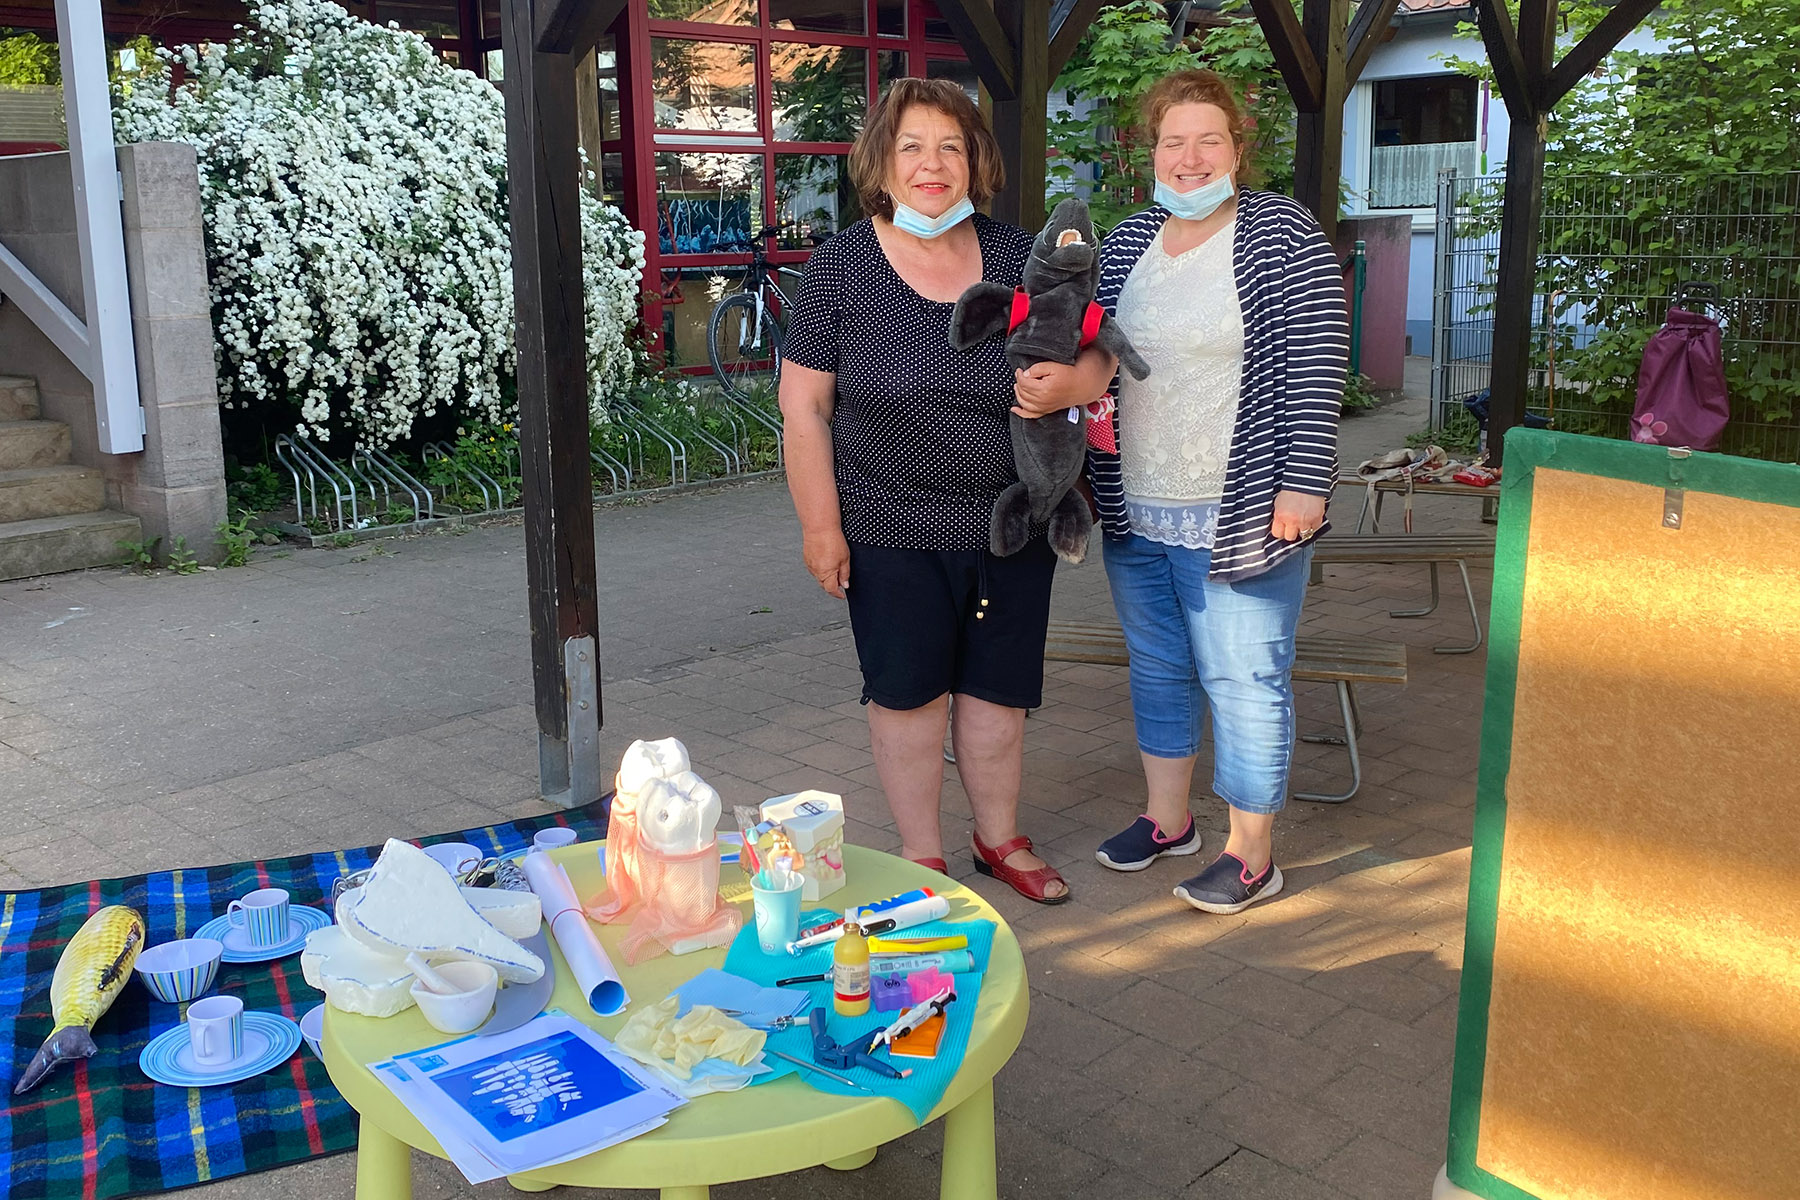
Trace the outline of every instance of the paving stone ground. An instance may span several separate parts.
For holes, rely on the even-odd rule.
[[[1433,654],[1468,637],[1455,582],[1436,616],[1395,621],[1386,612],[1417,605],[1427,588],[1424,567],[1331,566],[1308,597],[1303,631],[1365,635],[1409,646],[1408,687],[1363,689],[1365,785],[1349,805],[1291,804],[1276,828],[1287,893],[1234,919],[1195,914],[1169,895],[1188,863],[1123,877],[1098,867],[1092,849],[1141,810],[1142,788],[1124,669],[1052,663],[1043,707],[1029,719],[1022,826],[1072,883],[1072,903],[1040,909],[972,873],[967,799],[948,768],[943,803],[952,874],[989,897],[1017,930],[1029,966],[1032,1012],[1024,1044],[997,1082],[1001,1195],[1223,1200],[1424,1200],[1443,1157],[1485,655]],[[8,889],[432,834],[543,811],[537,791],[521,529],[515,523],[334,551],[261,552],[247,569],[147,578],[106,571],[0,584],[0,888]],[[844,793],[851,840],[887,851],[899,846],[871,764],[851,640],[841,604],[821,594],[798,563],[798,533],[782,486],[767,482],[598,512],[606,756],[638,737],[680,736],[727,801],[746,802],[812,785]],[[886,1148],[867,1169],[719,1187],[720,1200],[934,1195],[942,1133],[933,1126]],[[206,1186],[206,1200],[352,1195],[352,1156]],[[1351,465],[1423,423],[1422,400],[1345,423],[1343,459]],[[1059,571],[1053,608],[1061,620],[1111,616],[1098,561]],[[447,1165],[415,1155],[416,1196],[512,1195],[503,1183],[472,1189]],[[1340,778],[1342,750],[1302,744],[1294,785],[1310,791]],[[1468,501],[1421,498],[1420,527],[1448,531],[1480,527]],[[1208,844],[1222,845],[1225,817],[1202,762],[1195,806]],[[1300,685],[1303,731],[1336,715],[1328,686]],[[1353,526],[1359,497],[1339,493],[1333,521]],[[1490,573],[1472,570],[1484,615]]]

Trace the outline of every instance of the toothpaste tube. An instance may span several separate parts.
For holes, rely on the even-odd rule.
[[[871,974],[902,975],[934,968],[947,974],[970,973],[976,970],[973,952],[966,950],[925,954],[878,956],[871,956],[870,965]]]
[[[943,897],[933,895],[921,900],[912,900],[875,915],[864,932],[869,934],[887,933],[947,917],[949,912],[949,901]],[[822,931],[803,935],[795,941],[788,943],[786,949],[792,955],[806,948],[840,940],[844,923],[840,920]]]
[[[931,889],[920,888],[876,902],[861,906],[856,910],[859,918],[890,916],[892,910],[914,902],[928,900],[936,895]],[[802,930],[799,935],[802,940],[841,927],[844,923],[844,919],[840,917]]]

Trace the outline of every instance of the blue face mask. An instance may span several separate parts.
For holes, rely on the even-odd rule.
[[[895,201],[892,222],[896,228],[919,238],[928,240],[937,238],[973,215],[975,208],[966,195],[938,218],[931,218],[904,204]]]
[[[1226,175],[1185,193],[1178,191],[1158,178],[1154,191],[1154,200],[1179,218],[1198,221],[1208,217],[1232,196],[1235,190],[1232,176]]]

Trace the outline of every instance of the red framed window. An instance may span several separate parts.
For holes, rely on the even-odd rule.
[[[609,159],[616,148],[624,209],[647,237],[647,280],[668,303],[652,304],[651,327],[662,329],[670,362],[684,370],[704,370],[705,324],[717,279],[732,287],[749,260],[748,243],[764,227],[778,230],[769,257],[782,264],[804,263],[814,245],[863,218],[848,172],[848,154],[870,102],[890,80],[907,75],[955,78],[975,94],[975,74],[930,0],[652,0],[630,8],[615,30],[622,120],[619,141],[606,143]]]

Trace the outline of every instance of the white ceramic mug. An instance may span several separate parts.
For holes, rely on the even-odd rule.
[[[289,934],[290,898],[288,891],[278,888],[267,888],[254,891],[228,905],[227,915],[232,927],[244,930],[247,940],[251,946],[261,948],[276,946],[287,940]]]
[[[564,827],[556,827],[538,831],[533,837],[533,848],[542,851],[548,851],[573,844],[578,840],[578,836],[574,830]]]
[[[244,1007],[242,1001],[234,997],[214,996],[190,1004],[186,1015],[192,1056],[197,1065],[222,1066],[242,1057],[244,1037]]]

